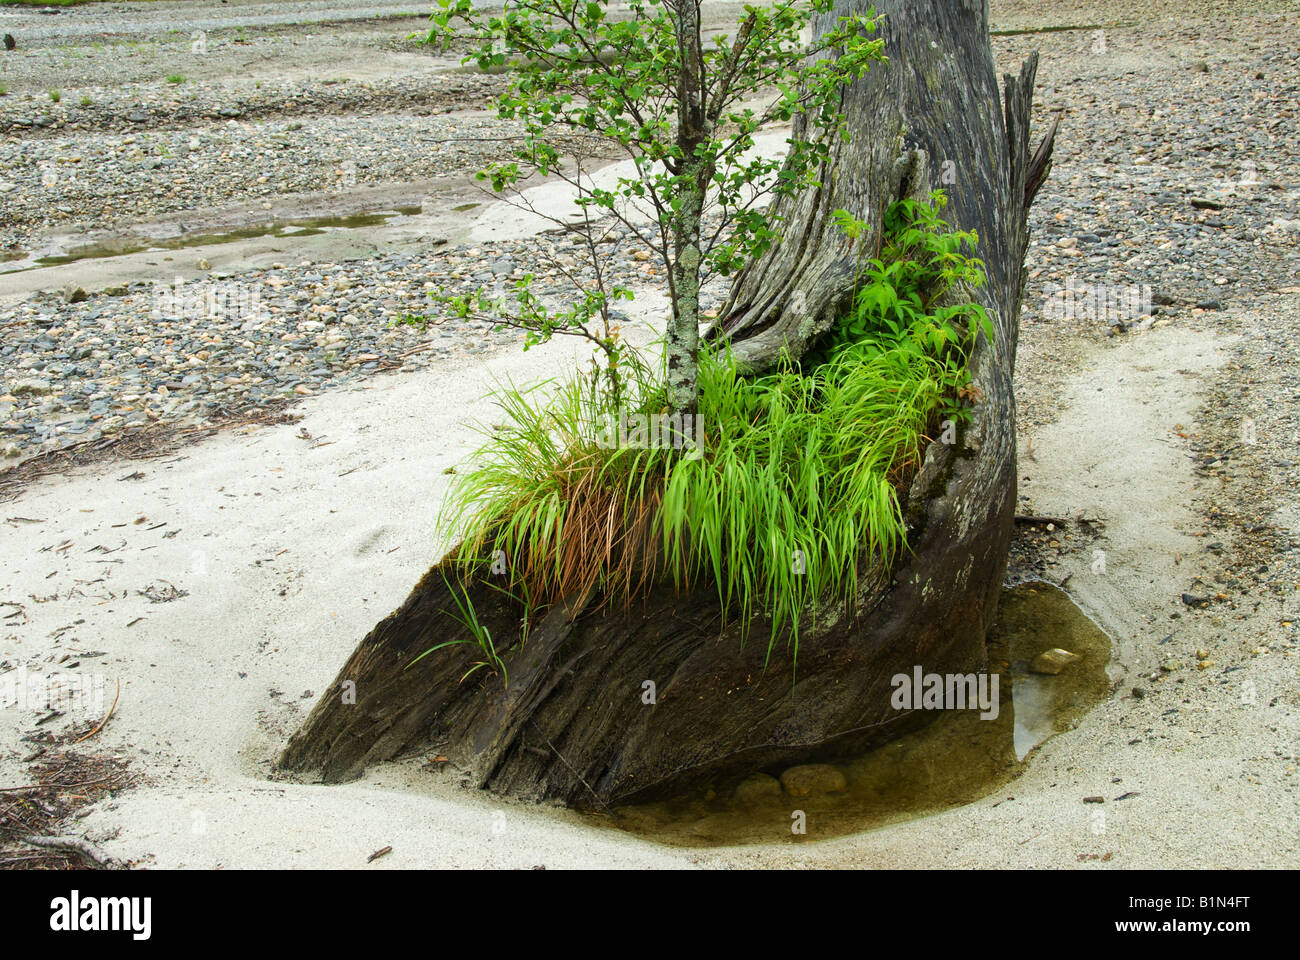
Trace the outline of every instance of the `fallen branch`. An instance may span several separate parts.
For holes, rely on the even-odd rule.
[[[96,727],[73,743],[79,743],[94,736],[102,730],[114,712],[120,696],[120,678],[118,678],[116,684],[116,692],[114,700],[108,712]]]
[[[1015,515],[1015,523],[1033,524],[1038,525],[1050,523],[1062,525],[1067,525],[1070,521],[1064,518],[1036,515]]]
[[[1089,517],[1079,516],[1072,518],[1065,518],[1052,516],[1034,515],[1023,515],[1017,514],[1014,519],[1017,524],[1041,525],[1050,523],[1059,525],[1080,524],[1087,526],[1105,525],[1102,517]]]
[[[35,836],[27,836],[22,842],[28,845],[40,848],[57,850],[78,855],[105,869],[119,869],[119,864],[84,840],[67,837]]]

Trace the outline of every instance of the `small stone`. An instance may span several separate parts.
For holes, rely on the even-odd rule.
[[[1031,672],[1049,675],[1057,675],[1066,667],[1082,659],[1081,655],[1059,648],[1054,648],[1043,652],[1036,656],[1031,663],[1030,668]]]
[[[293,392],[298,395],[308,396],[312,394],[312,390],[306,384],[300,384],[294,387]]]
[[[741,803],[753,803],[769,797],[777,797],[781,795],[782,789],[780,781],[769,775],[761,773],[755,773],[740,783],[735,790],[734,799]]]
[[[1208,197],[1193,197],[1189,199],[1191,204],[1195,209],[1216,210],[1222,210],[1225,205],[1222,201]]]
[[[1170,659],[1163,661],[1160,665],[1160,670],[1167,672],[1175,672],[1181,668],[1181,662],[1175,659]]]
[[[14,385],[11,392],[14,396],[24,396],[49,395],[52,391],[50,380],[36,379],[22,380]]]
[[[839,792],[846,789],[847,783],[843,773],[835,767],[827,764],[810,764],[789,768],[781,774],[780,782],[786,793],[791,796],[808,796],[816,794]]]
[[[87,293],[82,287],[71,287],[66,292],[65,296],[67,303],[77,303],[86,301],[89,298]]]
[[[1181,596],[1182,601],[1186,606],[1201,608],[1209,604],[1208,598],[1203,597],[1199,597],[1189,593],[1183,593]]]
[[[13,459],[21,456],[21,449],[16,443],[8,443],[3,449],[3,454],[5,458]]]

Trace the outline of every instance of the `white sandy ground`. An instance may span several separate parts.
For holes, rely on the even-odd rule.
[[[1223,361],[1222,345],[1164,327],[1081,360],[1062,418],[1033,437],[1033,459],[1022,457],[1023,486],[1041,511],[1106,517],[1107,574],[1090,575],[1090,552],[1076,557],[1071,587],[1082,605],[1116,636],[1120,691],[1072,730],[1046,743],[1021,779],[982,802],[848,839],[704,851],[673,849],[587,824],[567,810],[514,804],[457,786],[413,762],[382,765],[357,783],[332,787],[268,781],[270,762],[304,715],[364,633],[399,603],[440,552],[434,518],[449,479],[443,472],[475,447],[474,418],[493,419],[486,395],[493,377],[548,377],[581,352],[570,341],[441,370],[386,376],[305,401],[301,424],[231,431],[156,461],[89,468],[34,483],[18,500],[0,505],[0,518],[35,518],[0,524],[0,600],[24,601],[31,622],[4,621],[0,658],[48,672],[66,652],[106,651],[77,671],[106,675],[108,701],[122,680],[117,713],[92,745],[131,756],[144,783],[94,807],[75,827],[112,856],[161,867],[411,867],[968,866],[1076,867],[1081,856],[1109,866],[1293,866],[1299,861],[1294,777],[1277,758],[1297,744],[1295,660],[1244,658],[1262,692],[1257,707],[1242,708],[1233,690],[1189,681],[1180,697],[1125,698],[1136,671],[1150,669],[1191,562],[1174,571],[1173,553],[1190,554],[1189,464],[1171,426],[1191,423],[1203,379]],[[12,707],[0,710],[0,784],[25,783],[22,757],[36,713]],[[165,580],[190,594],[156,605],[135,592]],[[1080,799],[1097,793],[1108,797],[1104,833]],[[1126,745],[1152,725],[1164,738]],[[1236,630],[1247,647],[1263,622]],[[366,866],[366,855],[386,845],[392,853]],[[1108,800],[1129,790],[1140,794],[1118,804]],[[1271,708],[1269,692],[1290,691]],[[653,316],[663,304],[641,304]]]
[[[1124,694],[1160,660],[1212,642],[1208,623],[1180,620],[1180,650],[1158,645],[1192,575],[1197,542],[1189,461],[1172,425],[1191,426],[1205,379],[1223,362],[1222,344],[1165,326],[1081,359],[1061,418],[1022,441],[1021,486],[1040,514],[1103,516],[1106,537],[1067,561],[1071,592],[1116,640],[1116,695],[1070,732],[1050,740],[1009,788],[964,808],[854,837],[706,851],[668,848],[590,824],[564,809],[518,805],[462,788],[412,762],[382,765],[356,784],[329,787],[269,781],[270,763],[361,637],[400,602],[442,551],[434,522],[453,467],[478,445],[474,421],[494,421],[489,392],[495,378],[527,382],[555,375],[587,355],[573,340],[429,371],[386,376],[305,401],[301,424],[229,432],[156,461],[86,469],[40,481],[0,511],[0,599],[24,602],[30,621],[1,620],[0,658],[48,674],[65,654],[106,651],[103,658],[83,658],[77,673],[105,676],[109,703],[121,679],[121,703],[95,745],[131,756],[143,784],[95,807],[75,826],[110,855],[161,867],[408,867],[969,866],[1293,866],[1300,861],[1294,756],[1298,730],[1294,658],[1251,659],[1248,653],[1279,621],[1271,608],[1233,627],[1230,656],[1259,687],[1258,705],[1244,709],[1235,686],[1192,675],[1179,695],[1133,700]],[[23,783],[33,711],[0,708],[0,785]],[[521,236],[547,226],[502,203],[479,221]],[[639,300],[631,312],[649,320],[633,339],[643,342],[665,313],[662,298]],[[136,592],[166,581],[190,595],[157,605]],[[1104,832],[1083,796],[1139,794],[1106,806]],[[548,184],[533,198],[547,210],[567,204],[563,184]],[[1092,574],[1093,547],[1107,550],[1107,574]],[[393,852],[367,866],[366,856],[387,845]]]

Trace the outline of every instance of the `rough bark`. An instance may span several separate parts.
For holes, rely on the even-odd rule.
[[[669,408],[674,414],[687,415],[694,413],[698,394],[699,298],[701,271],[701,223],[707,188],[713,173],[712,165],[697,159],[696,152],[709,136],[701,73],[701,21],[699,0],[677,0],[673,8],[682,67],[677,97],[679,109],[676,139],[678,172],[684,184],[677,197],[679,203],[670,225],[673,261],[671,267],[672,313],[665,339],[665,356]]]
[[[853,141],[839,148],[824,185],[787,203],[785,240],[742,276],[713,336],[728,336],[747,363],[763,369],[786,348],[798,355],[841,311],[852,286],[855,256],[827,220],[841,206],[871,223],[877,237],[884,210],[893,200],[943,186],[950,196],[947,218],[961,229],[977,229],[989,283],[978,295],[995,321],[997,336],[977,343],[970,365],[975,387],[983,394],[957,444],[931,443],[906,499],[911,552],[890,570],[864,574],[853,612],[836,607],[802,624],[796,675],[789,648],[778,645],[765,669],[765,642],[741,643],[738,623],[722,627],[722,612],[710,587],[683,596],[661,587],[627,610],[551,610],[520,644],[520,610],[483,582],[469,585],[470,597],[506,661],[509,682],[482,669],[461,683],[478,650],[470,645],[447,647],[407,668],[413,658],[436,643],[468,634],[446,611],[454,609],[441,568],[430,570],[405,603],[364,639],[280,758],[284,770],[318,773],[327,783],[354,778],[372,763],[422,749],[443,754],[477,787],[592,806],[647,799],[700,783],[858,752],[916,727],[925,717],[892,709],[890,678],[920,665],[926,672],[963,673],[981,669],[1007,555],[1016,497],[1013,373],[1029,205],[1050,163],[1050,141],[1031,160],[1028,135],[1035,58],[1007,80],[1001,107],[989,43],[986,3],[975,0],[881,0],[888,65],[877,65],[845,94]],[[841,2],[831,16],[860,11],[866,4]],[[753,623],[750,637],[767,638],[767,624]],[[355,684],[355,704],[340,695],[349,680]],[[645,703],[646,681],[654,682],[656,703]],[[956,178],[945,184],[941,175],[950,159]]]

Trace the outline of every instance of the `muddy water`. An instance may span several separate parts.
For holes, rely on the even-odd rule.
[[[325,216],[276,220],[222,232],[206,233],[187,233],[178,237],[144,238],[128,235],[70,247],[66,249],[35,255],[18,252],[6,257],[0,256],[0,262],[10,263],[1,272],[13,272],[67,264],[89,259],[106,258],[147,251],[179,250],[215,245],[265,237],[303,237],[317,235],[333,230],[345,230],[380,226],[395,218],[421,214],[422,206],[403,206],[387,210],[343,216]]]
[[[999,712],[995,719],[981,720],[978,711],[938,711],[938,718],[925,728],[866,754],[835,765],[847,781],[844,791],[792,798],[769,783],[772,794],[743,802],[734,798],[735,783],[718,784],[669,801],[615,809],[614,815],[592,818],[670,845],[690,846],[811,841],[860,832],[972,802],[1008,784],[1032,762],[1032,750],[1059,731],[1069,729],[1109,693],[1110,638],[1059,589],[1043,583],[1032,583],[1005,590],[990,638],[990,668],[999,674]],[[1028,666],[1039,653],[1059,646],[1083,657],[1054,677],[1031,673]],[[807,832],[794,832],[801,818]]]

